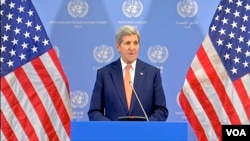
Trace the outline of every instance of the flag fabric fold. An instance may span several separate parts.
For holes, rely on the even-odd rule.
[[[209,31],[199,48],[192,62],[185,79],[183,87],[180,93],[179,100],[181,106],[186,116],[196,135],[198,140],[207,141],[212,141],[221,140],[222,136],[221,126],[225,124],[235,125],[250,124],[250,23],[250,0],[221,0],[215,13],[209,28]]]
[[[53,141],[65,141],[70,140],[71,111],[69,89],[68,82],[58,57],[48,37],[40,19],[31,1],[32,0],[13,0],[11,1],[1,1],[1,58],[0,56],[1,65],[1,140],[7,140],[14,141],[21,140],[44,141],[48,140]]]

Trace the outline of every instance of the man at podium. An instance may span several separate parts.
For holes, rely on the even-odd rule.
[[[166,101],[164,91],[162,85],[161,75],[159,69],[139,59],[138,59],[140,39],[140,35],[138,31],[135,27],[126,25],[121,27],[118,31],[115,36],[116,44],[116,50],[120,53],[120,57],[115,61],[97,70],[96,80],[95,83],[90,103],[90,108],[88,112],[88,116],[90,121],[105,121],[130,120],[161,121],[166,121],[168,114],[168,110],[166,105]]]

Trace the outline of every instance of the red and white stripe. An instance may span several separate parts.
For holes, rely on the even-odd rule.
[[[1,78],[1,140],[9,140],[13,141],[18,140],[25,140],[44,141],[48,140],[53,141],[70,140],[70,124],[71,114],[69,92],[68,82],[53,48],[49,50],[49,51],[37,58],[17,69],[13,72]]]
[[[216,51],[213,47],[212,43],[208,35],[206,37],[198,51],[188,71],[184,84],[182,91],[180,93],[180,103],[187,118],[194,130],[197,136],[198,140],[206,141],[210,141],[221,140],[221,125],[226,124],[250,124],[250,73],[233,82],[232,82],[227,73]]]

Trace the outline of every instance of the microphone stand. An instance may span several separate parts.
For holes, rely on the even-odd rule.
[[[138,96],[133,86],[133,84],[131,80],[129,83],[131,86],[135,95],[138,102],[140,106],[147,121],[148,123],[149,121],[148,117],[144,109]]]

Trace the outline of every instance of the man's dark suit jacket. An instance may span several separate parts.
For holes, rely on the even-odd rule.
[[[144,116],[143,112],[134,94],[133,93],[130,111],[127,107],[124,87],[123,80],[123,75],[120,58],[112,63],[98,70],[97,69],[97,73],[96,80],[91,99],[90,108],[88,112],[89,120],[92,121],[104,121],[111,120],[115,121],[118,120],[118,117],[125,116]],[[150,121],[165,121],[168,116],[168,110],[166,106],[165,94],[162,86],[162,82],[160,74],[160,70],[138,59],[137,60],[135,71],[134,84],[134,88],[141,102]]]

